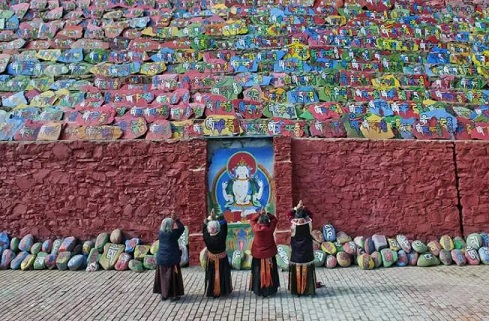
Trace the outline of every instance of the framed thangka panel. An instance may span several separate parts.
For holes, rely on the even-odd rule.
[[[273,145],[271,139],[231,139],[210,141],[208,153],[209,162],[208,179],[208,195],[209,213],[212,208],[218,213],[222,214],[228,223],[227,251],[229,255],[236,250],[245,251],[250,249],[253,235],[249,222],[250,217],[263,208],[275,215],[275,187],[273,177]]]

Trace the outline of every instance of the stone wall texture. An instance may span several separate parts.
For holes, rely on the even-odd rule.
[[[298,139],[284,137],[274,137],[276,202],[279,223],[276,236],[279,243],[288,242],[289,236],[286,214],[301,198],[314,215],[316,229],[329,222],[352,236],[378,233],[393,235],[400,233],[425,240],[445,234],[458,235],[489,230],[489,153],[488,144],[483,142],[391,141]],[[206,209],[207,140],[183,140],[179,141],[62,142],[50,143],[0,143],[0,228],[18,237],[30,233],[40,238],[74,236],[84,239],[95,237],[98,233],[120,228],[130,237],[141,237],[146,243],[155,240],[162,217],[175,210],[190,229],[190,244],[191,264],[197,264],[199,251],[203,248],[201,226]]]

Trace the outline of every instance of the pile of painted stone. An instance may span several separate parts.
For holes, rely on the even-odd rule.
[[[0,269],[27,270],[33,269],[38,270],[48,269],[69,270],[77,270],[96,271],[100,269],[109,270],[114,269],[120,271],[129,270],[136,272],[142,272],[146,270],[154,270],[156,266],[156,255],[159,243],[155,241],[152,245],[142,245],[140,239],[136,238],[129,239],[123,242],[123,235],[121,229],[116,229],[111,234],[101,233],[94,242],[90,241],[81,242],[74,237],[52,240],[48,239],[43,242],[36,242],[33,234],[28,234],[21,239],[14,237],[11,240],[6,232],[0,233],[0,252],[1,256]],[[189,261],[188,250],[188,229],[180,239],[179,242],[182,253],[181,266],[187,266]]]
[[[239,270],[251,270],[252,258],[251,251],[252,250],[248,249],[243,251],[239,250],[236,250],[228,252],[228,259],[232,269]],[[200,258],[199,256],[201,266],[205,269],[207,262],[207,255],[208,251],[205,247],[200,253]]]
[[[337,233],[332,225],[325,225],[322,232],[317,230],[313,231],[313,236],[315,240],[315,265],[319,267],[323,266],[327,268],[346,267],[356,264],[362,269],[368,270],[383,266],[387,267],[396,266],[418,266],[422,267],[435,266],[440,264],[447,265],[454,263],[459,266],[470,265],[489,264],[489,235],[485,233],[473,233],[467,236],[466,240],[460,237],[452,238],[446,234],[438,240],[431,241],[426,244],[419,240],[410,241],[403,235],[398,235],[394,238],[388,238],[384,235],[376,234],[370,237],[357,236],[353,239],[345,233],[341,231]],[[290,256],[290,247],[286,245],[278,245],[277,262],[282,269],[287,269]]]
[[[421,139],[489,139],[489,92],[487,82],[489,71],[489,30],[487,1],[432,0],[428,2],[415,0],[198,0],[110,0],[17,0],[0,2],[0,140],[159,139],[213,135],[349,137]]]

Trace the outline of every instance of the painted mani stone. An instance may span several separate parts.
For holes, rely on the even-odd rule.
[[[24,260],[22,261],[21,266],[21,270],[26,271],[26,270],[30,270],[32,268],[36,258],[36,255],[32,254],[28,254]]]
[[[31,254],[37,255],[41,250],[42,246],[42,243],[40,242],[38,242],[33,244],[30,250]]]
[[[466,243],[463,238],[457,236],[453,239],[454,245],[454,249],[463,250],[466,248]]]
[[[13,237],[10,242],[10,249],[14,252],[18,252],[19,250],[19,245],[20,241],[17,237]]]
[[[35,269],[33,270],[42,270],[46,269],[46,264],[45,260],[48,255],[46,252],[42,252],[38,253],[34,262],[33,268]]]
[[[145,270],[141,261],[132,259],[129,263],[129,269],[134,272],[144,272]]]
[[[442,249],[440,252],[439,256],[440,262],[444,265],[451,265],[453,260],[452,259],[450,250],[446,249]]]
[[[75,255],[69,260],[68,265],[68,269],[72,271],[75,271],[84,268],[84,266],[86,263],[86,257],[83,255],[81,254],[77,254],[79,255]]]
[[[489,247],[489,234],[484,232],[480,233],[480,234],[482,242],[482,246],[485,247]]]
[[[84,255],[88,255],[93,247],[94,247],[94,242],[92,241],[85,241],[83,244],[82,248],[82,252]]]
[[[375,251],[376,251],[375,245],[372,238],[370,237],[368,237],[365,241],[365,252],[369,254],[371,254]]]
[[[376,251],[380,251],[389,247],[387,240],[385,236],[385,235],[374,234],[372,237],[372,240],[374,244]]]
[[[123,243],[123,234],[121,230],[119,229],[115,229],[110,235],[110,242],[113,243],[118,244]]]
[[[143,260],[146,255],[150,252],[150,246],[148,245],[137,245],[134,252],[134,259],[141,260]]]
[[[443,235],[440,239],[440,243],[443,249],[445,250],[452,251],[454,248],[454,243],[451,237],[447,235]]]
[[[18,246],[20,251],[24,251],[29,252],[34,242],[34,238],[32,234],[28,234],[22,238]]]
[[[413,252],[408,253],[408,265],[411,266],[416,266],[419,257],[419,253],[415,251],[411,251]]]
[[[150,248],[150,253],[154,255],[155,254],[157,254],[159,247],[159,240],[157,240],[153,242]]]
[[[109,237],[108,233],[102,233],[98,235],[95,242],[95,248],[101,253],[103,252],[105,244],[107,244],[109,241]]]
[[[334,227],[333,226],[333,225],[328,224],[323,227],[323,235],[324,241],[328,241],[332,242],[336,240],[336,232]]]
[[[398,258],[395,264],[398,266],[403,267],[408,265],[409,261],[407,253],[403,250],[399,250],[397,253]]]
[[[424,243],[419,240],[416,240],[412,242],[412,246],[413,250],[420,254],[426,253],[428,251],[428,247]]]
[[[76,238],[72,236],[73,237],[68,237],[64,239],[59,249],[59,252],[72,252],[74,249],[76,245]]]
[[[484,247],[486,246],[482,247],[478,250],[478,251],[481,263],[487,265],[489,264],[489,247]]]
[[[189,254],[188,247],[183,245],[180,245],[180,249],[182,253],[181,255],[180,266],[185,267],[183,266],[188,266],[189,262]],[[251,266],[250,267],[251,269]]]
[[[351,265],[351,256],[345,252],[339,252],[336,257],[338,262],[338,265],[342,267],[347,267]]]
[[[119,244],[107,243],[105,247],[104,253],[102,255],[99,261],[100,266],[106,270],[110,270],[113,269],[120,255],[124,252],[125,246],[121,244]]]
[[[397,241],[402,250],[403,250],[407,253],[410,253],[412,248],[410,243],[407,237],[403,235],[397,235],[396,238]]]
[[[53,243],[51,251],[51,254],[53,254],[57,255],[61,246],[61,245],[63,241],[62,239],[56,239]]]
[[[432,254],[430,253],[423,253],[425,254],[421,254],[418,259],[417,266],[424,267],[435,266],[440,264],[440,262],[438,258]]]
[[[401,250],[401,248],[399,244],[396,239],[392,238],[388,238],[387,240],[390,249],[397,252]]]
[[[348,242],[352,241],[351,237],[344,232],[342,231],[341,231],[336,234],[336,241],[338,242],[342,245]]]
[[[207,266],[207,255],[208,251],[207,248],[204,248],[199,254],[199,260],[201,267],[205,270]]]
[[[41,251],[44,252],[49,253],[51,250],[53,245],[53,241],[49,239],[47,240],[45,240],[42,244]]]
[[[353,241],[357,247],[357,248],[361,248],[363,249],[365,248],[365,244],[366,238],[363,236],[358,236],[356,237],[355,237]]]
[[[468,234],[466,241],[466,246],[467,248],[471,248],[477,250],[482,246],[482,239],[479,233],[473,233],[469,235]]]
[[[155,270],[157,266],[157,262],[156,255],[147,255],[144,257],[143,264],[144,268],[148,269],[149,270]]]
[[[430,241],[427,245],[429,252],[435,256],[439,256],[439,254],[442,248],[441,245],[438,241]]]
[[[0,269],[6,269],[9,267],[12,260],[15,259],[16,255],[11,249],[7,249],[3,251],[0,264]]]
[[[337,249],[333,242],[326,241],[321,244],[321,250],[328,254],[333,255],[335,255],[337,251]]]
[[[46,268],[50,269],[51,270],[56,268],[56,266],[57,254],[50,254],[45,257],[45,262]]]
[[[286,245],[278,245],[277,248],[277,252],[276,256],[277,264],[282,270],[283,271],[288,271],[290,262],[291,252],[290,246]]]
[[[311,233],[312,236],[315,242],[320,244],[324,241],[324,237],[322,232],[318,230],[313,230]]]
[[[480,259],[478,254],[478,250],[477,250],[473,248],[468,248],[465,253],[465,257],[468,265],[479,265],[480,263]]]
[[[128,269],[129,267],[129,263],[131,259],[131,255],[127,253],[122,253],[119,257],[116,264],[115,265],[115,269],[119,271],[123,271]]]
[[[374,261],[369,254],[365,253],[366,254],[359,255],[357,258],[357,263],[360,269],[365,270],[370,270],[374,268],[375,267],[375,263]]]
[[[243,259],[244,254],[242,251],[236,250],[232,253],[231,265],[233,269],[240,270],[241,268],[241,263]]]
[[[356,254],[357,250],[357,248],[354,242],[352,241],[345,243],[342,247],[343,251],[352,256]]]
[[[67,270],[68,266],[68,263],[71,257],[71,252],[65,251],[63,252],[59,252],[59,253],[56,259],[56,266],[58,270],[63,270],[61,271]]]
[[[374,262],[375,268],[377,268],[381,266],[382,264],[382,258],[381,253],[377,251],[373,251],[370,255]]]
[[[138,238],[133,238],[129,240],[126,240],[125,243],[125,252],[128,253],[133,253],[135,250],[136,246],[140,244],[140,239]]]
[[[25,251],[21,251],[23,252],[18,253],[14,259],[10,262],[10,268],[13,270],[17,270],[21,268],[21,265],[24,260],[29,254],[29,253]]]
[[[455,249],[451,251],[451,253],[452,259],[455,264],[459,266],[463,266],[467,264],[466,259],[464,255],[461,250],[457,249]]]
[[[382,259],[382,263],[384,267],[391,267],[397,260],[397,252],[395,252],[388,248],[385,248],[380,251],[381,253]]]
[[[251,252],[250,250],[246,250],[245,252],[244,250],[244,255],[241,264],[241,269],[246,270],[251,270],[252,261],[252,257]]]
[[[316,267],[320,267],[324,265],[326,258],[327,254],[325,253],[321,250],[318,250],[314,251],[314,264]]]
[[[333,255],[327,255],[326,261],[325,264],[326,268],[327,268],[331,269],[336,267],[338,263],[337,260],[337,258]]]

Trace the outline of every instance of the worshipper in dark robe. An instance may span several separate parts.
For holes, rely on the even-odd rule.
[[[203,229],[203,236],[208,251],[205,278],[205,286],[206,296],[215,298],[227,295],[232,292],[231,270],[226,251],[227,223],[224,219],[220,220],[214,215],[214,211],[212,211],[210,217],[204,220]]]
[[[165,300],[169,298],[173,300],[178,300],[184,293],[183,280],[180,267],[181,251],[179,247],[178,240],[184,231],[184,227],[174,212],[170,218],[163,219],[160,230],[158,234],[159,238],[159,248],[157,254],[157,265],[153,290],[153,293],[157,293],[161,294],[161,299]]]
[[[278,268],[276,260],[277,248],[274,237],[274,233],[277,223],[277,218],[273,215],[264,211],[255,214],[251,217],[250,222],[254,234],[254,238],[251,249],[252,256],[252,260],[250,288],[256,295],[266,297],[276,294],[280,284],[278,272]]]
[[[316,278],[314,262],[313,239],[311,234],[312,230],[312,218],[310,212],[306,210],[301,201],[289,214],[289,218],[291,218],[291,256],[289,270],[289,289],[291,293],[299,296],[304,295],[314,295],[316,287]]]

